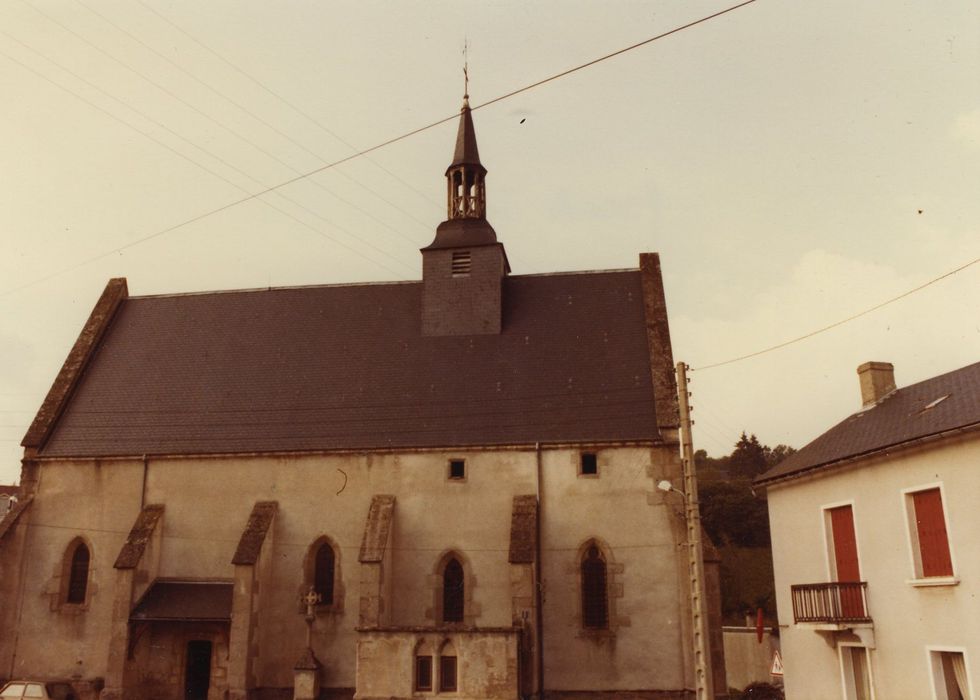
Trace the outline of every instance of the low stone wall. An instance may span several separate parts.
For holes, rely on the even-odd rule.
[[[518,661],[520,629],[514,628],[470,628],[466,629],[417,627],[361,630],[357,648],[357,684],[356,700],[387,700],[391,698],[409,698],[416,694],[414,686],[415,660],[418,655],[432,657],[432,679],[434,692],[438,692],[439,660],[443,655],[455,657],[457,690],[452,691],[453,696],[461,700],[511,700],[517,697],[519,688]]]
[[[775,650],[780,648],[779,637],[772,635],[768,629],[764,631],[761,644],[758,640],[755,627],[723,627],[723,634],[728,688],[741,689],[753,682],[772,682],[773,678],[770,674]]]

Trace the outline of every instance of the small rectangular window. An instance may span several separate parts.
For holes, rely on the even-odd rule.
[[[471,268],[471,253],[468,251],[453,251],[452,256],[451,271],[453,276],[465,276],[470,274]]]
[[[432,691],[432,656],[416,656],[416,667],[415,690],[420,691]]]
[[[595,453],[584,452],[581,453],[580,474],[583,475],[597,475],[598,471],[597,456]]]
[[[907,503],[910,516],[910,536],[912,540],[916,574],[918,578],[953,577],[953,570],[941,490],[937,487],[909,493]]]
[[[459,459],[453,459],[449,461],[449,479],[458,480],[465,479],[465,460]]]
[[[442,656],[440,659],[440,692],[453,692],[457,690],[457,656]]]

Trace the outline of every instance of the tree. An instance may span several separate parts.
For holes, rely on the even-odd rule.
[[[699,484],[699,498],[702,523],[712,541],[719,546],[734,545],[744,547],[770,547],[768,514],[766,501],[753,495],[750,484],[742,479],[732,481],[718,481]]]
[[[762,607],[767,617],[774,620],[775,606],[768,510],[764,491],[753,492],[752,479],[794,453],[796,449],[781,444],[773,448],[761,444],[755,435],[743,432],[730,455],[712,458],[703,450],[695,452],[695,462],[699,477],[699,498],[702,523],[707,534],[716,545],[722,558],[721,579],[723,614],[729,624],[741,624],[744,612]]]
[[[780,444],[775,447],[770,449],[768,446],[764,446],[765,456],[767,468],[772,468],[788,457],[795,453],[796,449],[783,444]]]
[[[750,437],[743,431],[729,459],[729,465],[730,473],[734,476],[751,479],[765,471],[768,467],[766,456],[766,449],[759,442],[757,438],[753,433]]]

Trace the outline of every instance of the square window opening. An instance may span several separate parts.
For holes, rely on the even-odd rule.
[[[448,478],[454,480],[464,480],[466,476],[465,469],[465,460],[461,459],[451,459],[449,462],[449,469]]]
[[[597,475],[598,473],[597,453],[587,452],[581,453],[580,470],[580,475]]]

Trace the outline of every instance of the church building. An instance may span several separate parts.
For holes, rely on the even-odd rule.
[[[0,525],[0,678],[69,679],[81,698],[115,700],[235,700],[441,698],[472,700],[515,698],[667,700],[694,697],[695,665],[684,497],[656,487],[663,480],[681,484],[677,393],[659,257],[645,252],[633,269],[512,275],[506,251],[486,217],[488,197],[469,104],[464,101],[453,158],[447,170],[447,218],[421,253],[422,280],[130,297],[125,279],[110,279],[26,434],[20,496]],[[723,664],[716,655],[715,687],[725,691]],[[720,628],[713,629],[712,648],[720,656]]]

